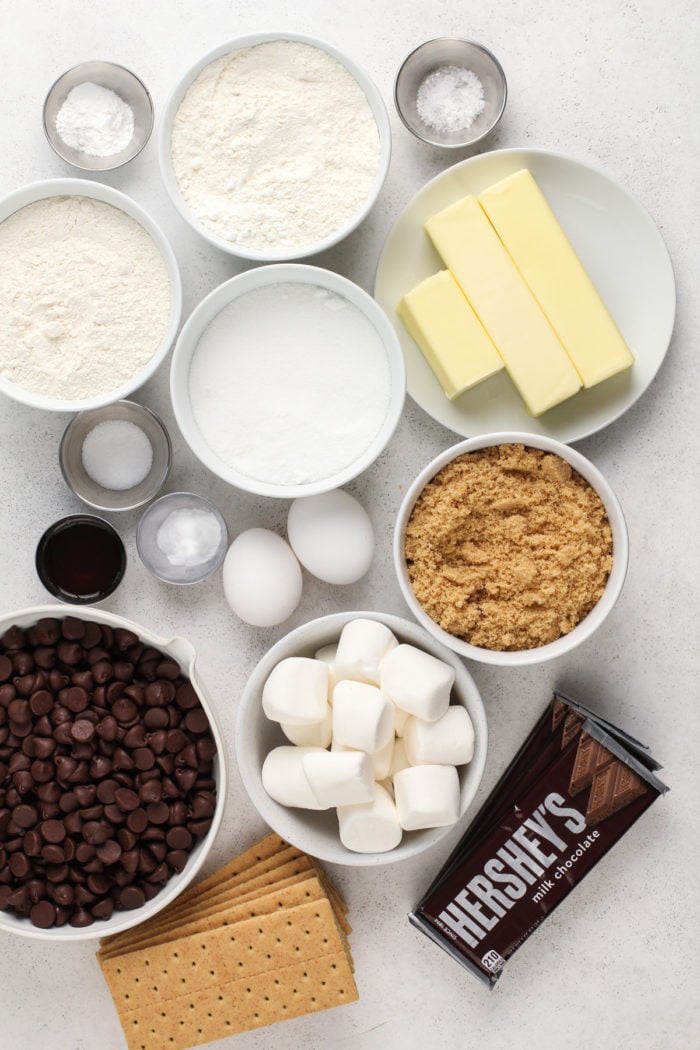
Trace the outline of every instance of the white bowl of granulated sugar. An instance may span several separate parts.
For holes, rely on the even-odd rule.
[[[173,353],[171,369],[171,396],[176,420],[193,453],[215,474],[239,488],[261,495],[290,499],[322,493],[341,486],[370,466],[387,445],[399,420],[405,398],[405,367],[395,331],[377,303],[357,285],[333,272],[309,265],[286,263],[253,268],[224,282],[199,304],[185,323]]]
[[[33,407],[64,412],[81,412],[124,399],[150,378],[168,353],[178,328],[182,306],[181,282],[175,255],[159,227],[135,201],[111,187],[85,179],[64,178],[32,183],[0,200],[0,301],[7,305],[0,314],[0,392]]]
[[[387,173],[391,149],[391,131],[386,107],[376,86],[356,64],[332,46],[313,38],[290,33],[262,33],[231,40],[205,55],[182,77],[169,98],[160,128],[159,147],[160,166],[166,189],[185,220],[213,245],[226,252],[255,261],[283,261],[310,256],[331,247],[355,229],[374,205]]]

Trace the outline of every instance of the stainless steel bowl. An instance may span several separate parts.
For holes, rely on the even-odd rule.
[[[66,483],[76,496],[93,508],[105,511],[127,511],[140,507],[155,497],[164,484],[170,470],[172,453],[170,438],[163,423],[151,410],[135,402],[122,400],[100,408],[82,412],[75,416],[64,432],[59,451],[60,466]],[[153,461],[148,475],[137,485],[125,490],[109,490],[92,480],[83,467],[82,452],[83,442],[90,431],[101,422],[122,420],[134,423],[146,434],[153,451]]]
[[[87,171],[104,171],[116,168],[130,161],[140,153],[150,138],[154,120],[153,102],[147,88],[137,76],[118,64],[100,61],[91,61],[82,63],[68,70],[57,79],[48,92],[44,105],[43,121],[46,137],[57,155],[75,167]],[[89,82],[97,84],[116,93],[122,100],[130,106],[134,114],[134,133],[127,147],[115,154],[107,156],[92,156],[68,146],[59,135],[56,128],[56,117],[70,91],[76,86]]]
[[[394,91],[395,104],[399,115],[404,124],[415,136],[428,144],[450,148],[473,146],[487,136],[497,125],[505,108],[507,96],[507,85],[504,71],[495,56],[485,47],[472,41],[436,37],[415,48],[404,60],[396,77]],[[484,92],[484,108],[469,126],[459,131],[442,132],[428,125],[418,114],[416,100],[420,84],[432,73],[447,66],[455,66],[470,69],[482,83]]]

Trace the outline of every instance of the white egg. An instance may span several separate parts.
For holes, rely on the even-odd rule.
[[[302,565],[313,575],[327,583],[344,585],[355,582],[365,575],[371,563],[374,551],[374,532],[368,515],[359,502],[347,492],[338,489],[327,493],[295,500],[289,510],[287,529],[291,547]]]
[[[266,529],[254,528],[241,533],[231,544],[223,564],[223,586],[226,599],[234,613],[247,623],[254,626],[267,627],[278,625],[288,618],[300,602],[302,588],[302,576],[299,564],[291,549],[282,537]]]

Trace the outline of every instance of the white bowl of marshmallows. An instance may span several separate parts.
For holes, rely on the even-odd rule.
[[[418,626],[394,616],[372,612],[347,612],[322,617],[292,631],[268,651],[251,675],[239,704],[235,736],[238,766],[246,789],[263,819],[288,842],[327,862],[361,866],[385,864],[415,856],[442,838],[465,813],[476,793],[484,770],[487,745],[486,717],[478,689],[462,662]]]

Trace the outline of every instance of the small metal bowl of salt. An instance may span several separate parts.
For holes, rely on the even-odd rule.
[[[164,425],[155,413],[136,402],[122,400],[97,409],[84,411],[74,417],[64,432],[59,451],[60,466],[67,485],[83,502],[96,509],[107,511],[129,511],[144,505],[155,497],[164,484],[170,470],[172,453],[170,438]]]
[[[137,527],[136,544],[141,561],[153,576],[166,583],[184,585],[199,583],[213,574],[222,564],[228,548],[228,530],[224,519],[218,508],[202,496],[188,492],[174,492],[163,496],[150,505],[143,514]]]
[[[436,38],[421,44],[405,58],[396,77],[394,95],[397,111],[405,126],[419,139],[431,145],[450,148],[474,146],[494,130],[504,112],[507,96],[507,86],[504,71],[495,56],[485,47],[475,42],[448,38]]]
[[[142,81],[130,71],[117,64],[100,61],[89,61],[71,68],[56,80],[49,91],[44,104],[43,120],[46,137],[57,155],[75,167],[87,171],[107,171],[121,166],[137,156],[149,140],[153,126],[154,114],[151,96]]]

